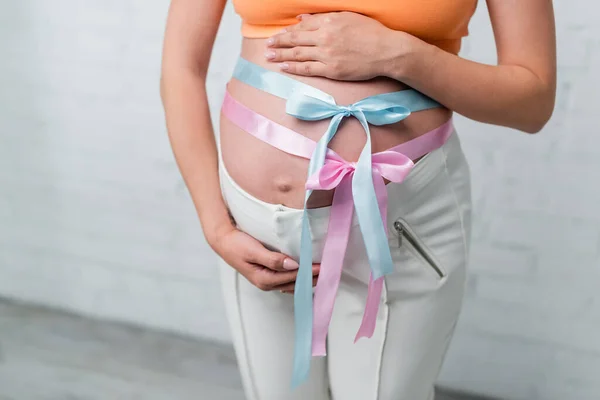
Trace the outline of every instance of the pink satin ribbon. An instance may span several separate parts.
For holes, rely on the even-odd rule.
[[[328,155],[324,165],[317,173],[309,178],[306,184],[306,189],[319,190],[335,190],[330,215],[328,230],[321,262],[321,268],[314,294],[312,356],[326,355],[326,339],[336,296],[340,281],[344,258],[347,248],[354,207],[352,192],[352,177],[354,173],[354,163],[346,161],[336,154]],[[374,185],[381,215],[385,228],[387,232],[387,193],[384,178],[397,183],[402,182],[414,165],[411,159],[401,153],[390,151],[386,151],[372,155],[372,164]],[[355,342],[362,337],[371,337],[375,328],[383,284],[383,277],[374,281],[371,273],[368,289],[367,301],[361,324],[355,338]]]
[[[323,167],[315,174],[309,177],[306,183],[306,189],[319,190],[335,190],[329,218],[328,230],[321,262],[321,268],[314,294],[312,355],[317,356],[326,355],[326,338],[336,296],[339,285],[353,217],[354,205],[352,193],[352,179],[355,163],[346,161],[329,148]],[[387,232],[387,191],[384,179],[400,184],[410,172],[414,165],[412,161],[442,146],[454,130],[451,119],[439,127],[416,138],[387,150],[372,155],[373,182],[384,227]],[[290,129],[276,123],[244,106],[226,92],[221,112],[232,122],[240,128],[272,146],[290,154],[309,159],[316,146],[314,141]],[[355,338],[355,342],[362,337],[371,337],[374,332],[383,286],[384,276],[374,281],[371,274],[369,281],[367,299],[362,321]]]

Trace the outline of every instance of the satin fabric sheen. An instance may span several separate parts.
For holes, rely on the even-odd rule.
[[[347,246],[352,214],[356,212],[371,270],[367,300],[362,322],[355,338],[370,337],[373,333],[383,285],[383,277],[394,270],[386,234],[387,201],[384,178],[400,184],[414,165],[411,159],[417,158],[443,145],[452,131],[451,121],[428,133],[387,151],[372,155],[369,124],[384,125],[402,121],[413,112],[438,107],[438,103],[413,89],[371,96],[350,105],[337,105],[331,95],[286,76],[263,68],[240,58],[232,76],[251,86],[287,100],[285,112],[299,119],[313,121],[331,118],[328,129],[317,143],[248,109],[226,94],[222,109],[222,113],[241,128],[275,147],[294,155],[310,159],[303,212],[299,269],[294,296],[295,344],[292,388],[302,383],[308,376],[311,356],[325,356],[326,338]],[[313,306],[312,275],[312,247],[306,203],[313,190],[331,190],[335,190],[319,278],[315,289]],[[348,163],[327,147],[344,117],[356,117],[363,126],[367,140],[356,163]]]

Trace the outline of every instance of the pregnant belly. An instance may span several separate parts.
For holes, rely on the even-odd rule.
[[[231,177],[239,186],[250,194],[268,203],[281,204],[295,208],[302,208],[304,199],[304,188],[308,167],[308,160],[287,154],[258,139],[237,127],[225,117],[221,115],[220,126],[220,139],[224,166]],[[278,98],[233,79],[228,84],[229,94],[240,102],[256,112],[317,142],[328,127],[329,120],[317,121],[301,121],[285,113],[285,100]],[[370,127],[373,153],[382,151],[412,139],[441,125],[451,117],[451,111],[443,107],[414,113],[406,119],[396,124]],[[335,81],[324,78],[291,76],[332,95],[338,104],[349,104],[371,95],[407,89],[402,83],[386,78],[379,78],[368,81],[352,82]],[[331,148],[348,161],[356,161],[365,143],[366,138],[364,130],[356,118],[345,118],[330,144]],[[265,61],[263,55],[266,47],[264,39],[244,39],[241,55],[248,60],[271,70],[279,71],[277,65]],[[331,205],[333,191],[316,191],[311,197],[307,206],[312,208]]]

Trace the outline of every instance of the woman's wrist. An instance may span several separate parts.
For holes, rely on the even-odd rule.
[[[389,30],[385,36],[382,45],[380,68],[379,75],[388,77],[399,81],[403,81],[411,77],[418,71],[426,66],[426,60],[430,59],[433,54],[435,47],[405,32],[399,31]]]
[[[221,218],[214,220],[209,223],[203,223],[202,226],[205,238],[210,247],[216,252],[219,253],[219,244],[222,238],[227,234],[233,230],[236,229],[232,219],[228,214],[226,218]]]

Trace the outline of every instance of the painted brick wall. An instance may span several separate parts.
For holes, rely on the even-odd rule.
[[[116,0],[0,1],[0,295],[46,304],[80,313],[230,341],[221,303],[214,256],[204,241],[194,211],[170,153],[158,93],[160,47],[168,1]],[[457,124],[474,174],[475,226],[470,282],[463,315],[440,380],[446,385],[512,399],[583,400],[600,399],[600,304],[597,292],[600,282],[600,203],[600,138],[593,130],[600,88],[600,29],[597,25],[600,7],[594,0],[556,1],[559,42],[559,95],[554,118],[540,135],[530,136],[457,118]],[[208,83],[215,117],[239,47],[238,18],[228,6],[213,59]],[[495,52],[484,1],[480,4],[462,55],[479,61],[494,63]]]
[[[509,399],[580,400],[600,400],[600,298],[598,289],[600,281],[600,139],[595,133],[594,120],[600,108],[599,101],[600,77],[597,72],[600,61],[600,29],[596,23],[600,15],[600,4],[589,0],[554,1],[557,21],[559,77],[557,106],[552,120],[540,135],[530,136],[460,119],[465,150],[472,167],[475,214],[470,283],[461,320],[441,377],[443,383]],[[466,41],[463,55],[474,60],[495,63],[495,50],[484,2],[480,2],[479,10],[471,26],[472,36]]]
[[[168,1],[116,0],[56,1],[0,1],[0,293],[7,296],[38,302],[87,314],[229,340],[221,302],[214,256],[204,241],[192,204],[174,163],[167,139],[159,96],[160,52]],[[216,58],[226,66],[232,65],[238,42],[233,13],[229,12],[224,25],[229,33],[218,38],[223,49],[226,41],[231,55]],[[216,111],[226,74],[218,65],[209,81]]]

